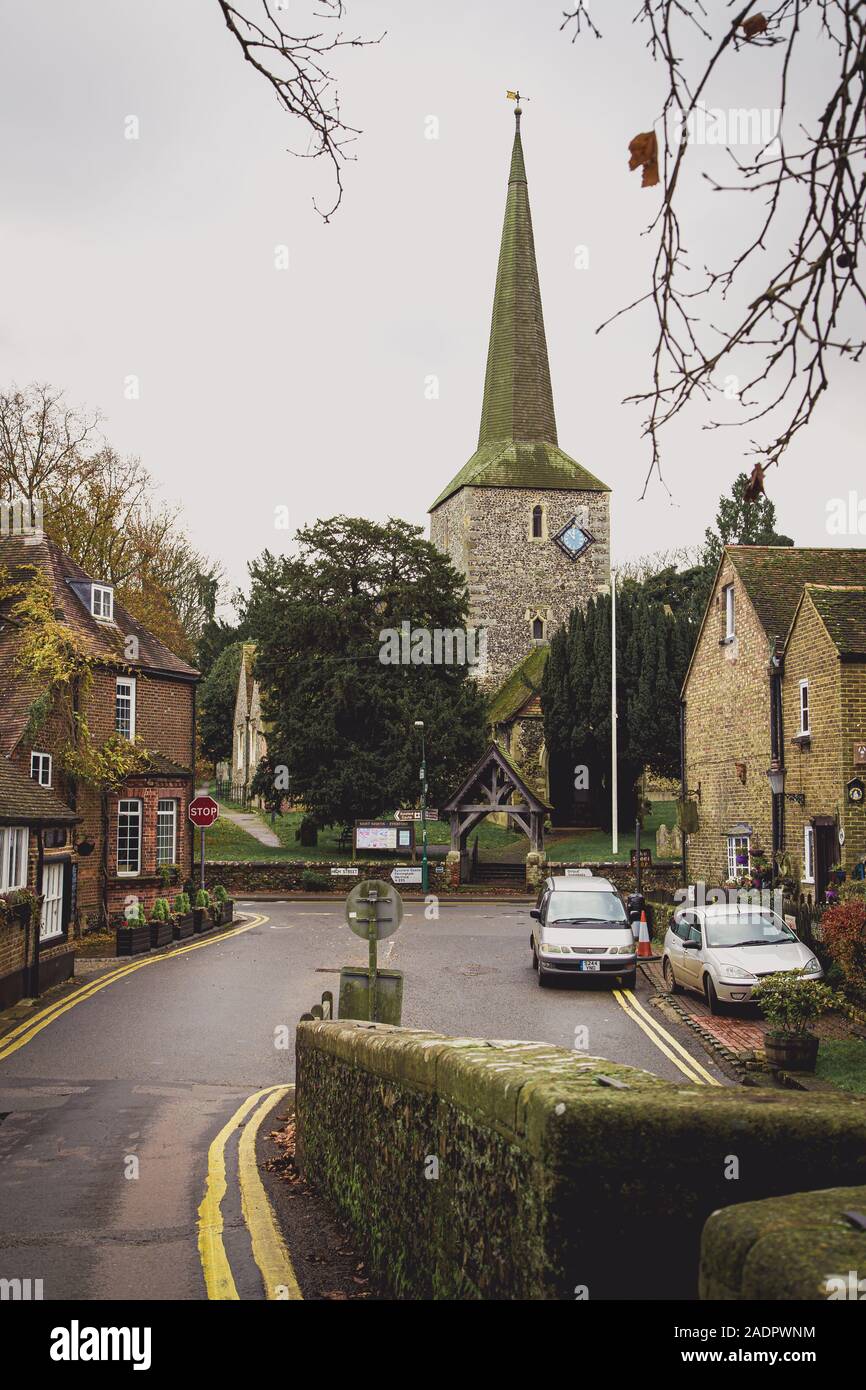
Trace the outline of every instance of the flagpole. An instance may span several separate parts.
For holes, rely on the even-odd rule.
[[[611,748],[612,841],[612,857],[616,857],[618,850],[618,790],[617,767],[617,670],[616,647],[616,570],[612,568],[611,575]]]

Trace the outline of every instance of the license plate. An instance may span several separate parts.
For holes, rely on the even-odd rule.
[[[585,972],[598,972],[600,969],[600,962],[596,960],[585,960],[581,962],[581,970]]]

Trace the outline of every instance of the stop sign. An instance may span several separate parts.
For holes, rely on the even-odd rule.
[[[188,814],[189,820],[198,827],[206,828],[215,822],[219,814],[219,805],[210,795],[198,795],[189,803]]]

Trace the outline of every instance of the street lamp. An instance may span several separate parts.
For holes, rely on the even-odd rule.
[[[427,786],[425,741],[423,720],[416,720],[413,725],[421,731],[421,742],[422,760],[420,772],[421,788],[421,818],[422,840],[422,893],[427,893],[429,885],[427,843],[426,806]]]

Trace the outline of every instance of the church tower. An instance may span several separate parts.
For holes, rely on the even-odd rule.
[[[470,625],[487,629],[487,671],[479,677],[491,698],[491,716],[501,738],[509,745],[511,724],[537,690],[551,634],[568,619],[571,609],[608,587],[610,576],[610,489],[559,448],[556,426],[520,128],[521,111],[518,105],[496,282],[477,450],[431,506],[431,539],[467,578],[470,601]]]

